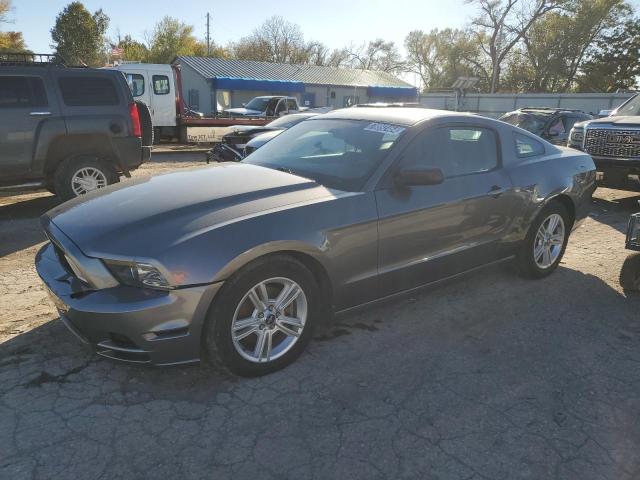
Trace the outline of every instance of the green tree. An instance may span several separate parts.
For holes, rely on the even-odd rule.
[[[582,72],[577,80],[582,91],[615,91],[619,89],[637,89],[640,72],[640,19],[631,19],[618,26],[610,33],[604,36],[597,42],[596,51],[585,63],[582,68]]]
[[[195,37],[193,33],[194,27],[178,20],[167,16],[157,23],[147,42],[148,54],[147,61],[151,63],[170,63],[177,55],[200,56],[206,56],[207,51],[206,44]],[[224,50],[214,45],[212,49],[212,56],[224,56]]]
[[[521,89],[534,92],[561,92],[573,89],[576,85],[575,81],[582,65],[593,53],[597,46],[600,38],[617,25],[622,24],[631,13],[630,7],[622,0],[591,0],[587,2],[575,0],[566,4],[562,11],[551,12],[533,25],[528,35],[523,38],[523,44],[517,55],[510,57],[513,64],[508,67],[508,76],[514,78],[513,73],[517,71],[521,74],[519,84],[510,85],[511,89]],[[521,76],[526,71],[529,75]]]
[[[14,52],[17,53],[25,53],[30,51],[27,48],[21,32],[10,31],[8,32],[0,32],[0,53]]]
[[[405,39],[406,57],[406,70],[419,76],[424,89],[428,90],[451,87],[457,78],[463,76],[478,76],[486,80],[489,74],[481,61],[480,49],[468,31],[448,28],[442,30],[434,29],[427,33],[420,30],[410,32]]]
[[[13,31],[0,31],[0,52],[15,52],[19,53],[24,52],[28,52],[22,33]],[[0,25],[4,23],[10,23],[9,14],[12,9],[12,2],[9,0],[0,0]]]
[[[105,35],[109,22],[109,17],[101,10],[96,11],[93,15],[88,11],[81,2],[72,2],[57,16],[55,25],[51,31],[53,43],[52,48],[68,62],[72,64],[83,63],[92,66],[102,66],[105,62]]]
[[[146,46],[142,43],[135,40],[129,35],[125,35],[116,45],[117,47],[123,50],[122,60],[146,62],[148,57],[149,52]]]

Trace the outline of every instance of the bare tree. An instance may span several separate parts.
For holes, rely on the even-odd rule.
[[[350,57],[350,63],[353,68],[377,70],[387,72],[396,73],[404,70],[404,62],[394,42],[381,39],[377,39],[356,47],[352,45],[347,50]]]
[[[283,63],[306,63],[306,57],[308,53],[308,47],[305,43],[303,33],[298,25],[290,22],[279,16],[273,16],[268,19],[248,36],[242,38],[234,44],[232,48],[236,57],[242,59],[256,60]]]
[[[512,50],[525,36],[534,23],[550,11],[561,8],[568,0],[465,0],[469,4],[476,5],[480,11],[478,16],[472,20],[472,25],[476,33],[482,49],[489,58],[491,75],[490,82],[490,92],[494,93],[498,90],[502,64]]]

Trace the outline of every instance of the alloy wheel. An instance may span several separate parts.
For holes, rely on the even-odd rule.
[[[93,167],[83,167],[76,171],[72,177],[71,182],[72,190],[76,196],[82,195],[100,188],[106,187],[108,183],[105,173],[98,169]]]
[[[233,344],[237,352],[244,358],[255,363],[264,363],[272,361],[283,356],[296,344],[304,329],[307,318],[308,303],[305,293],[297,283],[290,279],[282,277],[278,277],[262,281],[249,290],[243,297],[236,308],[231,325],[231,332]]]
[[[565,228],[564,221],[561,215],[554,213],[546,218],[541,224],[536,234],[533,247],[534,260],[539,268],[544,269],[551,267],[561,254],[565,238]]]

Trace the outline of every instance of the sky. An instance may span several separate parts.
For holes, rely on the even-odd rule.
[[[174,17],[194,26],[196,36],[204,39],[206,31],[206,12],[212,14],[211,27],[212,38],[216,43],[224,45],[245,35],[272,15],[279,15],[300,25],[307,40],[318,40],[333,48],[338,48],[353,43],[357,45],[379,37],[393,41],[401,47],[408,32],[417,29],[428,31],[433,28],[459,27],[465,24],[472,12],[463,0],[322,0],[317,1],[269,0],[244,0],[227,2],[207,0],[83,0],[84,4],[91,13],[101,7],[111,19],[108,34],[109,38],[117,38],[118,30],[122,35],[129,34],[142,42],[158,20],[167,15]],[[13,0],[12,24],[4,26],[5,30],[22,31],[28,48],[36,53],[47,53],[51,51],[50,31],[57,15],[71,0]]]

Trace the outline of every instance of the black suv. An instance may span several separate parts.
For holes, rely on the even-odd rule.
[[[526,107],[507,113],[500,118],[500,120],[524,129],[556,145],[566,145],[570,131],[575,123],[592,119],[592,116],[579,110],[571,110],[555,108],[533,107]]]
[[[34,55],[0,54],[0,186],[8,186],[39,183],[65,200],[119,181],[120,175],[127,175],[150,158],[152,139],[151,117],[146,105],[134,102],[130,89],[122,73],[114,70],[67,67],[56,57],[47,55]]]

